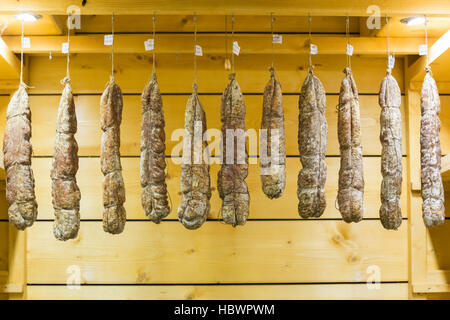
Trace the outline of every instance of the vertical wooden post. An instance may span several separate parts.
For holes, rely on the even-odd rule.
[[[409,278],[409,298],[418,299],[427,295],[414,293],[414,287],[417,285],[424,285],[427,281],[427,232],[422,219],[422,207],[420,173],[420,119],[421,115],[420,104],[420,95],[418,91],[412,89],[410,75],[408,75],[408,59],[405,57],[405,94],[406,106],[405,108],[406,118],[407,168],[406,169],[408,201],[408,238],[409,260],[409,268],[408,272]]]

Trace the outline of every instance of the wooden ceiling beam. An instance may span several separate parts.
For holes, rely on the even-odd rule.
[[[341,16],[368,16],[372,14],[366,10],[373,5],[379,6],[382,14],[397,15],[415,15],[419,14],[436,15],[450,14],[450,2],[446,0],[429,0],[425,1],[413,0],[397,0],[385,1],[363,0],[356,1],[352,0],[293,0],[289,1],[271,0],[262,1],[258,0],[250,0],[246,1],[238,0],[194,0],[190,1],[180,0],[155,0],[151,1],[141,0],[114,1],[104,0],[87,1],[82,7],[82,1],[64,0],[53,1],[43,0],[1,0],[0,13],[8,14],[22,11],[35,12],[47,14],[66,14],[68,7],[78,3],[81,9],[81,14],[94,15],[110,14],[113,12],[118,15],[134,15],[151,14],[155,11],[159,14],[187,14],[195,11],[199,14],[217,14],[234,13],[240,15],[268,15],[271,11],[276,15],[288,15]]]
[[[19,78],[20,74],[20,60],[16,56],[10,49],[6,43],[0,37],[0,73],[2,76],[2,78],[15,79]]]
[[[157,34],[155,41],[156,53],[165,53],[190,54],[193,50],[193,34]],[[104,34],[92,34],[88,35],[75,35],[70,38],[70,53],[108,53],[112,50],[110,46],[104,46]],[[239,42],[242,54],[271,54],[271,37],[267,34],[237,34],[234,39]],[[115,53],[145,53],[144,41],[152,36],[149,34],[116,34],[114,49]],[[354,48],[354,54],[381,55],[386,54],[386,42],[385,38],[361,37],[350,37],[350,42]],[[54,52],[61,52],[62,43],[67,41],[66,36],[30,36],[31,47],[23,51],[32,54]],[[282,45],[275,45],[275,54],[296,54],[307,53],[309,45],[308,35],[298,35],[284,34]],[[313,36],[312,42],[317,45],[319,54],[345,54],[346,36]],[[225,34],[198,34],[197,43],[203,47],[204,54],[225,54]],[[418,54],[419,45],[423,42],[423,38],[390,38],[390,50],[398,55]],[[20,52],[20,36],[3,36],[4,41],[13,52]],[[229,34],[227,39],[231,42],[231,38]]]
[[[429,41],[434,44],[429,48],[428,63],[431,67],[435,63],[439,61],[439,58],[443,56],[449,49],[450,39],[450,29],[441,37],[435,41]],[[422,81],[425,74],[425,68],[427,64],[427,56],[422,56],[409,67],[407,68],[406,73],[406,79],[411,85],[411,89],[414,89],[413,83],[418,81]]]

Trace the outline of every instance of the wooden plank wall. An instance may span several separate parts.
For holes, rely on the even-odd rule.
[[[125,93],[121,140],[121,149],[127,197],[126,206],[128,220],[123,234],[114,236],[104,233],[102,229],[101,174],[99,164],[100,129],[99,124],[99,98],[109,77],[110,61],[107,55],[77,55],[71,56],[71,75],[76,101],[79,129],[77,136],[80,149],[80,168],[77,176],[82,195],[81,206],[81,230],[77,240],[65,242],[57,242],[52,235],[53,212],[51,204],[50,169],[58,102],[62,87],[59,83],[65,72],[65,58],[36,56],[30,58],[30,99],[33,121],[34,168],[39,215],[38,220],[27,234],[27,296],[31,299],[59,298],[202,299],[238,298],[313,299],[333,298],[342,299],[404,299],[408,297],[408,262],[406,177],[404,183],[402,202],[404,221],[398,231],[385,231],[379,220],[380,157],[378,89],[385,72],[385,58],[353,56],[352,66],[361,96],[361,113],[366,187],[365,198],[365,218],[358,224],[344,224],[334,205],[339,164],[336,124],[336,107],[345,56],[314,56],[316,74],[322,81],[327,92],[327,118],[329,125],[327,161],[327,208],[322,218],[307,220],[300,219],[297,212],[296,181],[300,165],[296,143],[299,89],[306,75],[307,56],[276,56],[275,66],[283,88],[288,158],[286,192],[279,200],[267,200],[261,191],[258,164],[250,165],[248,181],[251,197],[250,219],[244,227],[233,228],[218,221],[220,202],[216,189],[217,165],[211,167],[213,195],[209,221],[197,231],[186,230],[176,219],[176,209],[180,202],[179,183],[180,167],[169,158],[168,183],[174,210],[159,226],[147,221],[140,206],[139,159],[140,93],[151,71],[151,59],[145,55],[121,55],[116,57],[116,80]],[[192,57],[180,55],[157,56],[158,79],[163,94],[168,152],[180,141],[170,141],[172,130],[183,127],[185,105],[192,86]],[[237,79],[243,92],[247,108],[246,128],[258,128],[261,116],[262,92],[269,75],[270,56],[240,55],[236,63]],[[227,72],[223,67],[223,57],[207,56],[199,58],[198,82],[201,100],[206,111],[209,128],[220,128],[219,116],[220,96],[227,83]],[[380,289],[369,289],[365,282],[371,279],[373,267],[379,269]],[[0,130],[3,135],[8,97],[0,98]],[[398,57],[394,74],[403,90],[403,64]],[[81,286],[75,289],[65,286],[79,270]],[[450,150],[450,132],[442,131],[443,150]],[[6,224],[6,217],[1,217],[0,227]]]

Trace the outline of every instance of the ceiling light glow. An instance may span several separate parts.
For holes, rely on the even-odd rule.
[[[415,17],[410,17],[402,19],[401,18],[401,23],[403,23],[409,26],[414,26],[421,25],[425,24],[425,20],[426,21],[424,16],[417,16]]]
[[[40,18],[39,16],[33,14],[27,13],[21,13],[17,15],[16,14],[16,19],[20,21],[27,22],[33,22]]]

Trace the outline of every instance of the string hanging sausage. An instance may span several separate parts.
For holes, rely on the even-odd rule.
[[[261,125],[262,133],[264,133],[262,141],[260,143],[261,157],[260,155],[262,189],[265,195],[271,199],[280,197],[284,191],[286,179],[285,170],[286,161],[284,123],[284,113],[283,109],[281,84],[275,77],[274,69],[270,67],[271,77],[265,88],[263,100],[263,112]],[[263,149],[267,150],[264,153]]]
[[[249,214],[249,203],[250,199],[247,185],[245,181],[248,174],[248,153],[246,147],[245,118],[245,105],[241,91],[233,73],[229,76],[230,82],[222,95],[221,106],[222,136],[222,164],[218,176],[218,188],[219,194],[222,200],[222,217],[225,223],[235,226],[245,224]]]
[[[32,225],[37,217],[37,204],[35,199],[34,182],[33,172],[31,168],[31,164],[32,146],[30,141],[31,137],[31,113],[25,84],[21,83],[18,89],[13,95],[8,106],[6,114],[7,119],[3,144],[4,160],[4,164],[6,172],[6,198],[9,204],[8,211],[9,220],[17,229],[22,230]]]
[[[124,228],[126,220],[126,212],[123,206],[125,199],[125,189],[122,174],[122,168],[120,158],[120,126],[122,118],[122,114],[123,102],[121,89],[114,81],[113,76],[102,95],[100,109],[101,127],[103,131],[101,145],[101,169],[104,176],[103,183],[103,203],[104,207],[103,218],[103,227],[104,231],[112,234],[118,234],[122,232]]]
[[[339,210],[345,222],[359,222],[363,217],[363,197],[364,185],[362,155],[361,135],[360,124],[360,114],[358,93],[351,69],[347,67],[344,71],[345,76],[341,84],[338,111],[338,137],[340,148],[340,154],[341,158],[340,163],[338,193],[337,200]]]
[[[170,213],[170,209],[168,199],[167,186],[165,180],[166,176],[165,171],[166,167],[165,156],[165,134],[164,127],[165,125],[162,100],[155,72],[153,73],[151,79],[144,89],[141,97],[142,109],[141,142],[140,174],[140,178],[142,189],[142,195],[141,199],[145,214],[153,222],[158,223]]]
[[[76,239],[80,225],[80,215],[79,211],[81,194],[76,181],[76,174],[78,170],[78,146],[74,135],[77,131],[77,121],[73,96],[69,78],[64,79],[65,86],[61,98],[59,106],[56,124],[56,135],[51,173],[53,206],[55,211],[54,234],[58,240]]]
[[[192,94],[189,98],[186,106],[185,115],[185,130],[186,132],[183,149],[183,161],[181,165],[181,177],[180,181],[182,196],[182,202],[178,209],[178,218],[187,229],[197,229],[206,221],[210,208],[210,201],[211,195],[209,165],[203,157],[205,151],[207,151],[207,143],[203,138],[206,131],[206,118],[205,113],[199,99],[196,85],[194,85]]]
[[[327,167],[325,161],[328,125],[325,118],[326,104],[326,97],[324,88],[321,82],[313,73],[313,68],[311,67],[305,80],[302,86],[299,101],[299,119],[298,142],[302,168],[298,176],[298,189],[297,193],[299,201],[298,208],[299,215],[304,218],[319,217],[323,214],[326,206],[325,191],[325,186]]]
[[[396,230],[401,225],[402,219],[400,200],[402,185],[402,122],[400,110],[401,100],[401,92],[397,82],[388,69],[388,73],[382,82],[379,93],[379,104],[381,108],[380,123],[381,130],[380,133],[380,140],[382,145],[381,164],[381,171],[383,178],[381,186],[381,196],[380,219],[384,228]]]
[[[421,92],[421,116],[420,139],[421,161],[421,193],[423,201],[422,209],[424,222],[427,227],[432,227],[444,223],[445,218],[444,197],[444,192],[441,173],[441,158],[440,133],[440,121],[439,117],[440,107],[440,100],[435,80],[432,76],[431,69],[427,67],[425,76]]]

